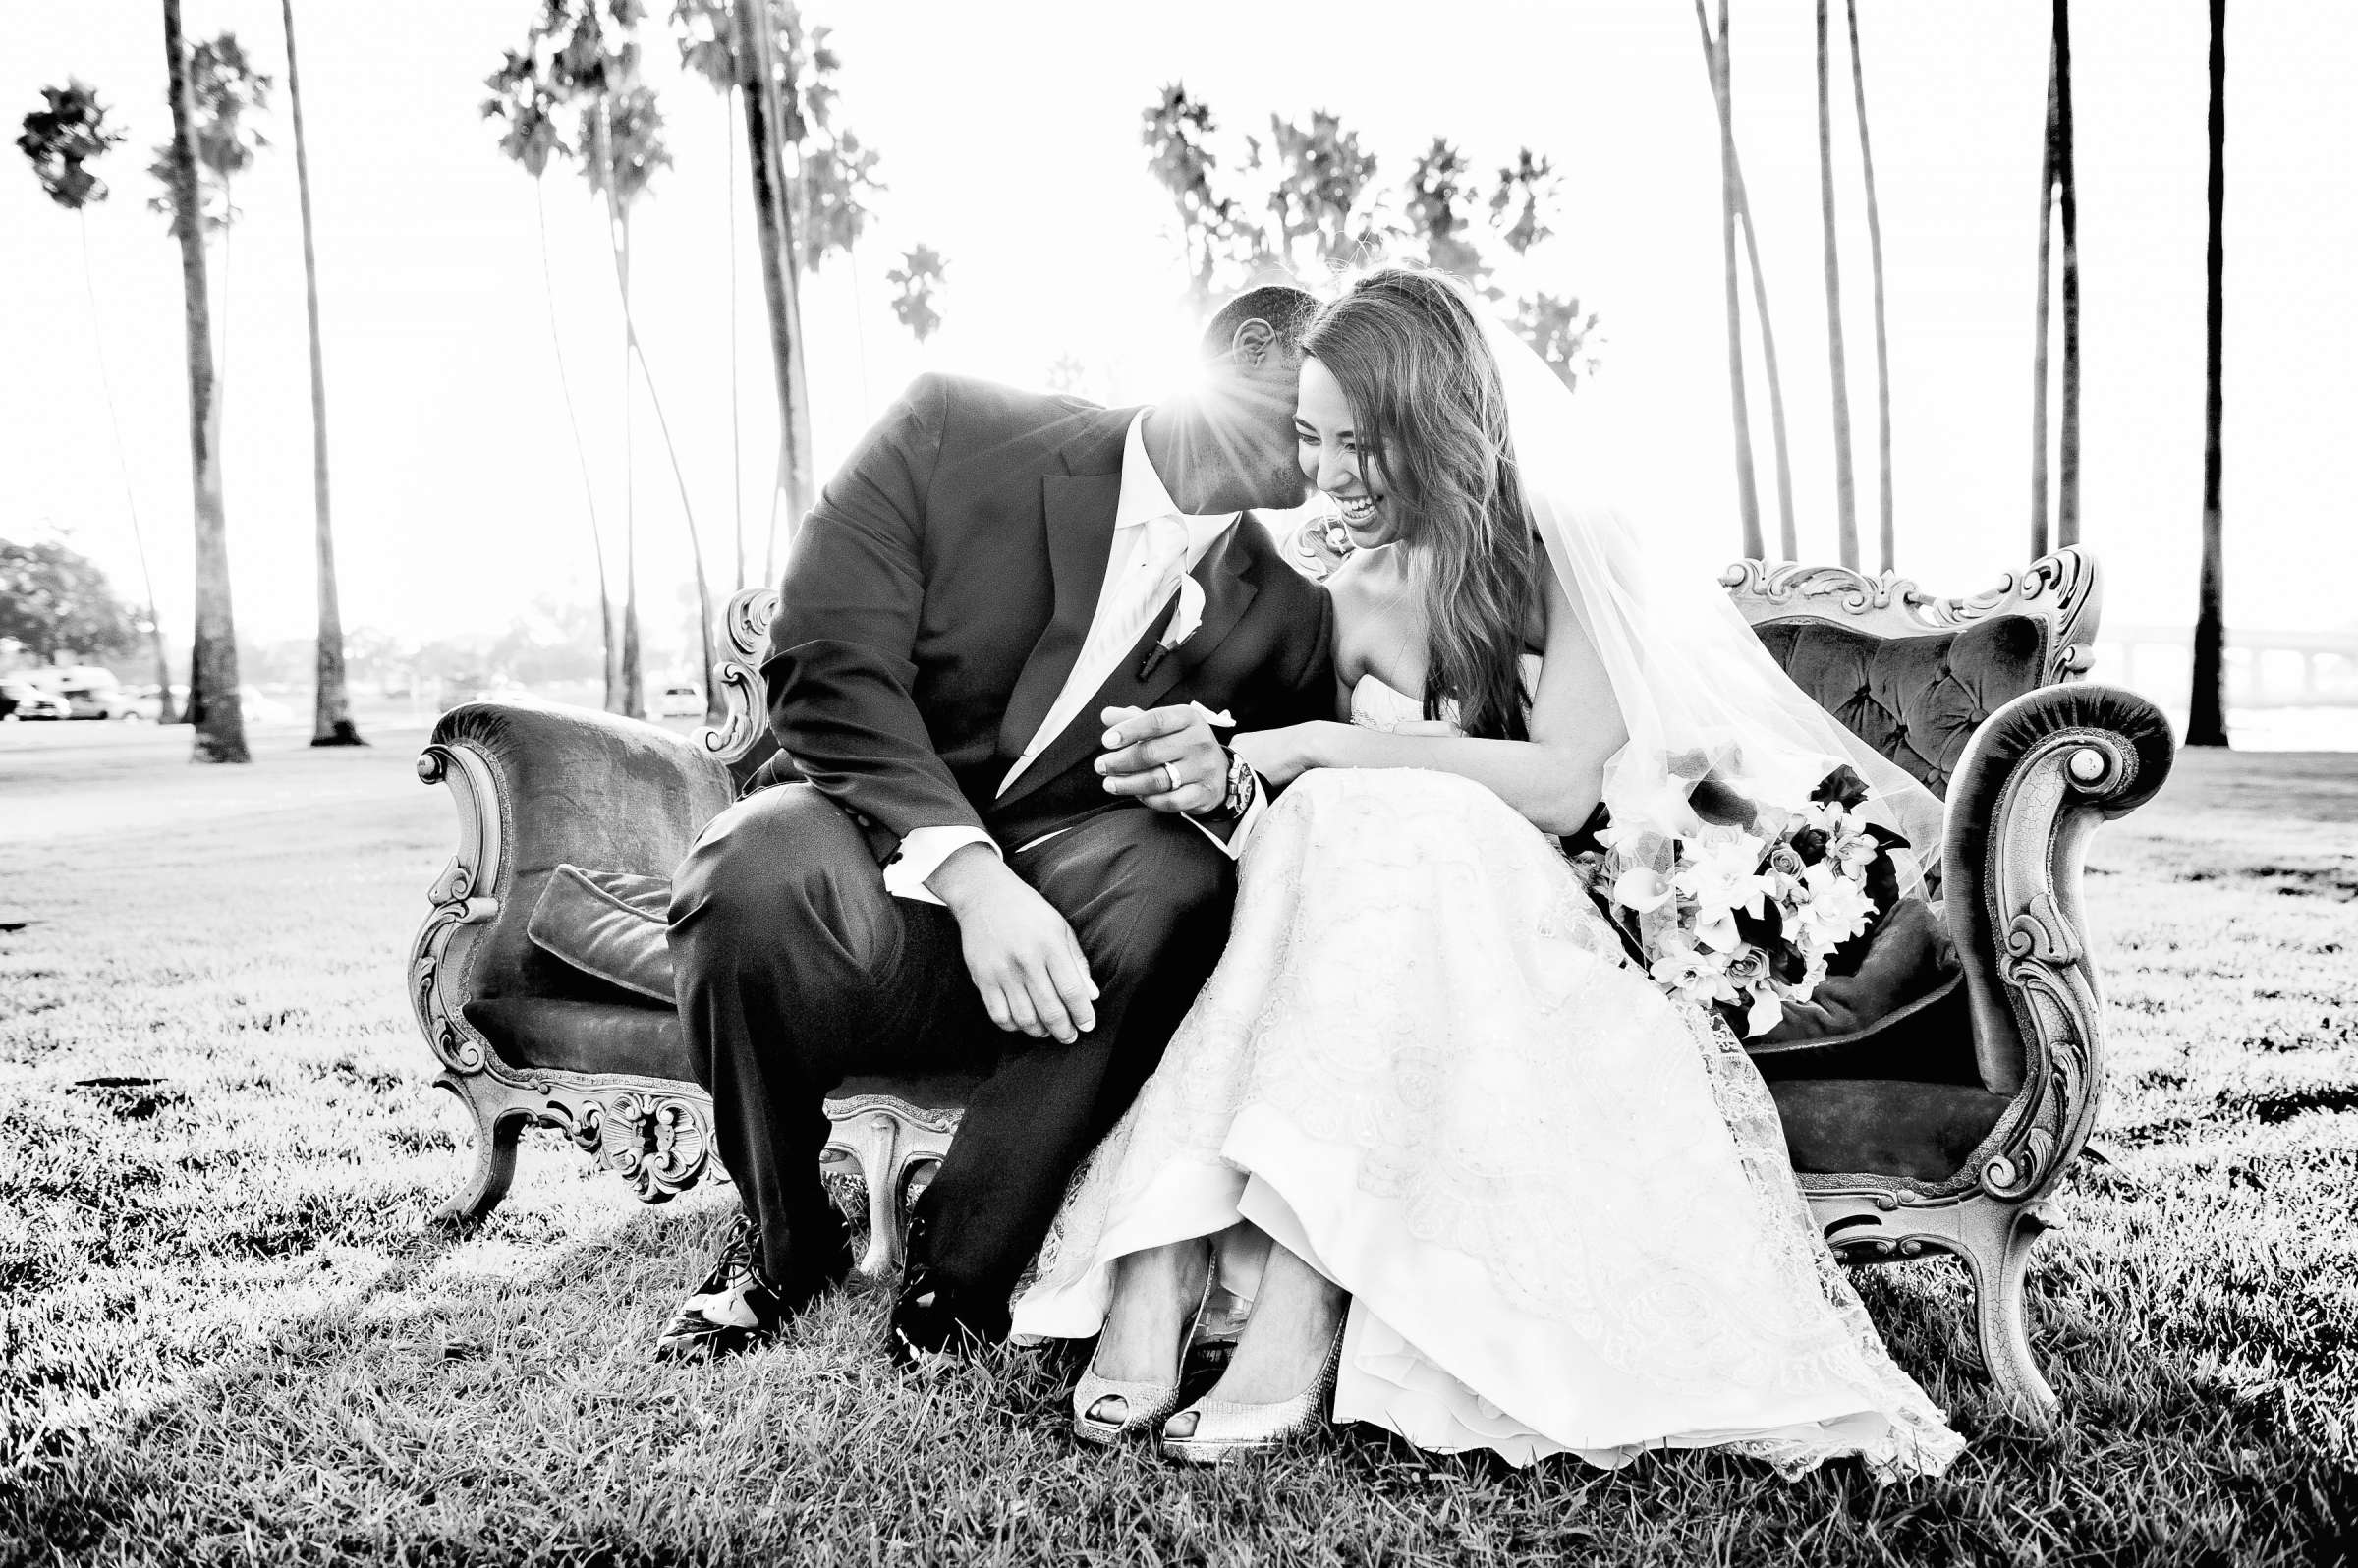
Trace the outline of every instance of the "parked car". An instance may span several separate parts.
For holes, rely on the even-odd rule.
[[[0,721],[46,720],[62,720],[72,716],[71,706],[63,697],[20,678],[0,678]]]
[[[693,684],[674,684],[665,687],[659,706],[659,712],[662,717],[702,717],[705,711],[705,699],[702,690]]]
[[[111,680],[103,682],[70,683],[57,688],[56,695],[66,701],[70,710],[68,717],[79,719],[143,721],[150,716],[133,693]]]

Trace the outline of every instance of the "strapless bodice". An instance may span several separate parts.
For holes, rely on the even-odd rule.
[[[1351,722],[1356,725],[1387,732],[1397,731],[1404,725],[1426,722],[1422,700],[1399,691],[1371,672],[1362,676],[1353,688],[1351,699]],[[1454,726],[1454,703],[1444,708],[1445,715]]]

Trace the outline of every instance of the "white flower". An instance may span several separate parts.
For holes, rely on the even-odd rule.
[[[1844,875],[1855,880],[1863,878],[1867,869],[1881,852],[1881,847],[1871,835],[1859,831],[1838,836],[1829,845],[1828,860],[1837,864]]]
[[[1764,912],[1764,900],[1769,891],[1768,880],[1759,873],[1764,846],[1760,839],[1739,830],[1724,838],[1697,838],[1686,843],[1691,857],[1672,879],[1678,891],[1695,900],[1708,921],[1714,911],[1743,910],[1758,919]]]
[[[1736,985],[1748,987],[1762,983],[1770,978],[1769,958],[1759,945],[1747,943],[1729,955],[1726,964],[1726,976]]]
[[[1649,866],[1633,866],[1620,873],[1614,882],[1611,896],[1613,902],[1643,914],[1650,913],[1670,899],[1674,891],[1669,881]]]
[[[1877,908],[1861,886],[1842,876],[1830,860],[1808,868],[1803,880],[1809,897],[1799,916],[1814,940],[1809,944],[1813,956],[1860,934],[1874,919]]]
[[[1720,1000],[1733,1002],[1740,999],[1725,978],[1723,955],[1699,950],[1676,932],[1664,938],[1663,950],[1648,970],[1653,979],[1692,1004],[1704,1007]]]
[[[1742,937],[1731,909],[1699,908],[1695,917],[1694,936],[1699,944],[1721,954],[1731,953],[1742,945]]]
[[[1201,626],[1206,597],[1203,586],[1190,575],[1181,575],[1178,584],[1178,602],[1167,627],[1157,642],[1166,650],[1174,649],[1191,638]]]
[[[1763,986],[1754,995],[1746,1014],[1746,1033],[1748,1036],[1759,1036],[1777,1027],[1783,1020],[1782,1001],[1770,987]]]

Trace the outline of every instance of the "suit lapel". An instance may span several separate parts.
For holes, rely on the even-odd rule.
[[[1055,778],[1098,747],[1103,707],[1154,707],[1227,637],[1257,597],[1258,588],[1245,575],[1250,559],[1236,536],[1244,526],[1261,526],[1248,513],[1218,538],[1191,574],[1205,589],[1204,617],[1196,632],[1142,680],[1137,673],[1145,655],[1169,623],[1178,595],[1174,592],[1123,659],[1067,725],[996,802],[1002,808]],[[1037,729],[1075,661],[1095,604],[1094,592],[1071,654],[1064,658],[1058,678],[1041,702],[1039,711],[1012,749],[1018,752]],[[1099,580],[1109,543],[1099,556]]]
[[[1052,616],[1023,667],[1003,714],[999,738],[1001,753],[1019,756],[1044,719],[1076,663],[1095,611],[1111,550],[1113,524],[1121,487],[1119,444],[1114,447],[1113,472],[1044,476],[1041,481],[1044,524],[1054,591]]]

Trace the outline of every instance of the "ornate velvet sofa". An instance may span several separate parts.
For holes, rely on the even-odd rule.
[[[2102,1088],[2104,1011],[2079,897],[2084,848],[2094,826],[2148,800],[2168,774],[2174,742],[2160,712],[2130,692],[2082,683],[2100,606],[2095,562],[2066,549],[1968,599],[1931,597],[1906,579],[1746,561],[1728,569],[1723,585],[1774,655],[1833,713],[1946,798],[1950,815],[1939,864],[1950,979],[1873,1028],[1755,1051],[1780,1109],[1797,1174],[1828,1241],[1847,1261],[1873,1263],[1945,1251],[1962,1258],[1977,1288],[1979,1340],[1993,1381],[2035,1408],[2054,1402],[2028,1347],[2022,1291],[2031,1244],[2052,1222],[2048,1199],[2086,1142]],[[749,590],[729,603],[725,722],[692,738],[597,712],[526,703],[468,702],[443,715],[418,763],[421,780],[450,785],[459,815],[459,852],[427,891],[432,908],[412,948],[408,983],[419,1024],[450,1089],[477,1124],[473,1166],[444,1215],[462,1222],[487,1214],[508,1189],[525,1125],[552,1125],[654,1203],[714,1172],[708,1102],[695,1084],[683,1033],[657,982],[617,983],[592,958],[561,961],[534,930],[541,905],[583,895],[577,867],[603,874],[601,896],[659,922],[663,884],[703,824],[727,805],[767,745],[758,668],[775,591]],[[823,1165],[844,1196],[863,1195],[870,1228],[865,1270],[895,1266],[907,1198],[947,1147],[971,1079],[851,1080],[828,1108],[837,1129]]]

